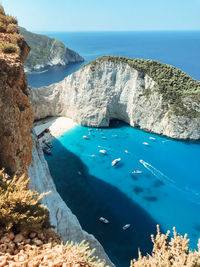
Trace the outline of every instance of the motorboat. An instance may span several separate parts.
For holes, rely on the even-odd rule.
[[[141,143],[147,146],[149,146],[149,143],[145,142]]]
[[[52,148],[53,146],[51,142],[47,141],[44,142],[44,143],[47,147]]]
[[[125,153],[129,153],[128,150],[125,150]]]
[[[149,137],[149,139],[153,140],[157,139],[153,137]]]
[[[144,164],[144,161],[141,159],[138,161],[143,164]]]
[[[105,154],[107,153],[105,149],[101,149],[103,150],[99,150],[100,153]]]
[[[128,229],[131,225],[129,224],[127,224],[122,227],[122,228],[124,231]]]
[[[138,170],[136,170],[131,173],[135,174],[139,174],[143,172],[139,170]]]
[[[121,158],[118,158],[112,161],[112,166],[115,166],[120,160],[121,162]]]
[[[49,148],[45,146],[43,147],[42,148],[43,152],[48,155],[52,155],[52,153],[50,149],[51,148]]]
[[[85,139],[89,139],[89,137],[87,136],[81,136]]]
[[[102,217],[100,217],[99,220],[100,221],[104,223],[104,224],[108,224],[109,222],[106,218]]]

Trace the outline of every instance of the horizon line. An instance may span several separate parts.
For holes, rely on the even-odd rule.
[[[195,32],[193,31],[197,32],[200,31],[200,29],[196,30],[198,29],[189,29],[191,30],[185,29],[179,29],[171,30],[173,29],[167,30],[38,30],[32,29],[28,31],[41,32],[84,32],[82,33],[87,32]],[[19,26],[22,27],[24,26]]]

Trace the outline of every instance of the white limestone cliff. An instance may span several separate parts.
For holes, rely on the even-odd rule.
[[[147,74],[143,75],[138,71],[125,62],[114,62],[105,59],[94,65],[89,64],[67,77],[61,82],[46,87],[36,88],[29,88],[29,94],[35,114],[35,119],[40,119],[49,116],[65,116],[71,118],[80,125],[98,127],[108,127],[111,119],[120,119],[130,124],[131,126],[136,127],[159,134],[178,139],[200,139],[200,116],[191,118],[186,115],[176,115],[171,112],[170,106],[159,92],[157,83],[150,77]],[[192,102],[194,111],[200,113],[200,104],[198,100],[185,97],[183,101],[185,109]],[[146,94],[147,90],[150,94]]]
[[[115,267],[109,259],[101,245],[93,235],[89,234],[82,229],[76,217],[67,206],[58,193],[55,186],[52,178],[50,174],[48,166],[46,161],[44,158],[43,152],[40,146],[36,136],[33,131],[32,138],[33,136],[34,146],[32,152],[32,162],[29,167],[28,174],[30,178],[30,186],[32,190],[37,190],[39,193],[51,191],[51,194],[46,197],[42,199],[43,204],[49,208],[50,212],[50,216],[51,224],[55,226],[55,230],[61,237],[63,242],[70,241],[76,242],[80,242],[84,240],[90,243],[90,247],[96,249],[94,255],[98,256],[100,259],[105,260],[110,267]]]

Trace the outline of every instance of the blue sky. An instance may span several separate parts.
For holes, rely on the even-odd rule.
[[[99,31],[112,30],[116,31],[131,30],[200,30],[200,0],[0,0],[4,7],[7,13],[11,14],[17,17],[20,25],[25,27],[30,30],[43,31]]]

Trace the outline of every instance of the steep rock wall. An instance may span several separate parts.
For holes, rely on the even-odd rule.
[[[8,54],[0,53],[0,170],[2,167],[6,168],[7,172],[11,174],[20,174],[26,172],[31,161],[32,140],[30,133],[33,122],[33,111],[29,99],[26,94],[27,84],[27,80],[24,72],[23,65],[25,59],[30,49],[26,43],[22,39],[19,44],[20,50],[21,50],[20,55],[14,54]],[[0,36],[1,41],[7,38],[6,34],[1,33]]]
[[[46,87],[37,88],[29,88],[29,94],[35,113],[35,119],[40,119],[49,116],[58,116],[60,115],[69,117],[79,124],[86,126],[101,127],[108,127],[111,119],[119,119],[128,123],[132,126],[156,133],[179,139],[200,139],[200,115],[192,117],[187,114],[176,115],[172,111],[169,103],[158,90],[158,84],[148,75],[135,69],[125,62],[114,62],[108,59],[96,61],[96,64],[89,64],[78,71],[72,74],[60,82]],[[183,100],[183,104],[185,109],[190,111],[191,104],[195,113],[200,114],[200,98],[191,98],[187,96]]]
[[[94,236],[89,234],[82,229],[76,217],[67,206],[60,196],[56,190],[53,180],[50,174],[46,160],[44,158],[43,152],[38,142],[36,135],[33,133],[33,137],[34,145],[32,153],[33,157],[32,163],[29,168],[28,174],[31,179],[30,182],[31,189],[39,191],[40,193],[45,192],[51,191],[51,194],[43,199],[42,200],[43,204],[47,206],[51,212],[50,211],[51,222],[55,227],[55,231],[60,234],[64,242],[68,241],[81,242],[83,239],[90,243],[91,248],[95,248],[95,255],[101,259],[105,259],[107,264],[111,267],[114,266],[109,259],[105,253],[103,248],[100,244],[94,237]]]
[[[49,36],[34,33],[27,31],[25,28],[19,27],[21,35],[23,35],[26,41],[31,48],[31,51],[28,56],[25,62],[25,70],[28,71],[36,70],[49,66],[62,65],[66,65],[72,63],[84,61],[84,59],[76,52],[68,48],[61,42],[53,38],[47,37]]]

